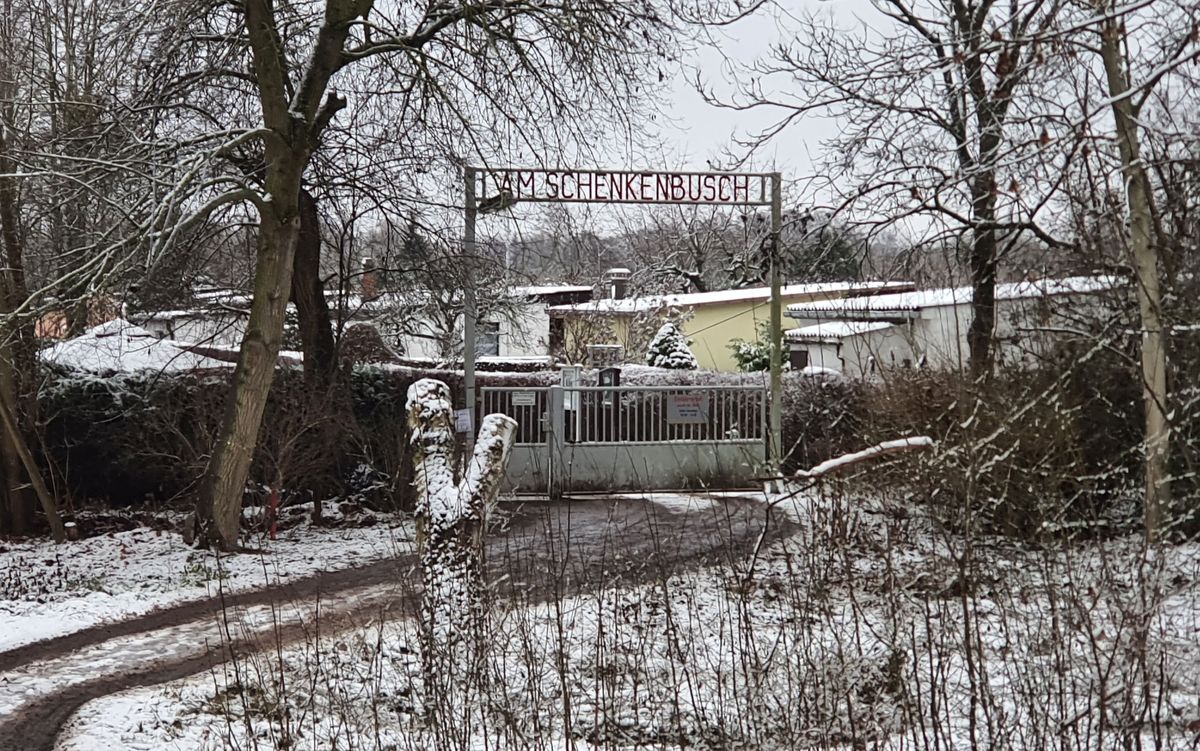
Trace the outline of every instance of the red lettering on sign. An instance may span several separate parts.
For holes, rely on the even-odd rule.
[[[603,173],[599,173],[594,176],[593,185],[593,198],[597,201],[606,201],[610,200],[609,188],[610,184]]]
[[[734,183],[733,196],[733,201],[738,201],[738,195],[740,189],[743,201],[748,200],[749,194],[749,176],[743,175],[738,175],[733,178]]]
[[[534,173],[528,172],[519,172],[517,177],[518,181],[518,187],[514,197],[520,198],[536,196],[535,179]]]
[[[670,191],[669,195],[671,200],[676,201],[682,201],[686,196],[686,190],[684,186],[684,179],[682,175],[670,175]]]
[[[548,201],[654,203],[764,204],[769,201],[764,175],[741,173],[696,173],[609,171],[594,169],[584,171],[524,169],[500,169],[483,173],[479,191],[489,198],[494,190],[520,201]],[[751,194],[754,180],[759,180],[759,193]]]
[[[670,190],[671,175],[665,174],[657,174],[655,181],[655,200],[669,200]]]

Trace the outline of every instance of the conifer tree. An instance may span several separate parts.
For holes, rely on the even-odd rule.
[[[695,370],[699,368],[698,362],[689,347],[688,342],[676,325],[670,321],[662,325],[650,343],[647,352],[647,362],[651,366],[677,370]]]

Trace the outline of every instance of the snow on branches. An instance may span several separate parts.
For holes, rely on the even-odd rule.
[[[934,440],[927,436],[917,436],[885,441],[861,451],[847,454],[829,459],[807,470],[798,470],[795,476],[803,478],[818,478],[845,468],[889,454],[918,450],[931,449],[935,444]]]
[[[699,365],[686,340],[682,333],[674,323],[666,322],[660,328],[650,343],[647,352],[647,362],[650,366],[676,370],[697,370]]]
[[[450,667],[435,660],[459,654],[459,647],[467,646],[468,656],[479,646],[483,617],[483,578],[481,554],[483,528],[501,484],[517,425],[513,419],[496,413],[483,418],[479,436],[461,481],[457,481],[452,460],[454,449],[453,412],[449,388],[441,381],[423,378],[410,386],[407,395],[408,423],[415,452],[416,513],[421,550],[421,564],[424,589],[422,612],[426,634],[427,670],[431,672]]]

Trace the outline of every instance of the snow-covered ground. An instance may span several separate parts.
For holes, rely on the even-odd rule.
[[[274,542],[257,534],[245,540],[254,551],[227,557],[186,546],[177,532],[143,526],[59,545],[45,540],[0,542],[0,651],[84,629],[98,624],[131,618],[168,605],[280,584],[320,573],[357,567],[414,550],[411,519],[360,512],[352,520],[341,520],[337,505],[329,505],[327,517],[340,526],[324,527],[303,523],[280,531]]]
[[[545,602],[499,601],[489,624],[488,659],[469,717],[457,717],[424,688],[419,628],[412,621],[378,624],[243,660],[182,682],[112,696],[85,706],[62,739],[61,749],[380,748],[880,748],[1115,749],[1138,743],[1170,749],[1195,748],[1200,727],[1200,544],[1167,546],[1147,554],[1137,537],[1037,547],[987,537],[973,541],[968,564],[960,537],[939,530],[911,508],[870,499],[804,495],[777,504],[801,530],[740,560],[630,587],[598,581],[583,594]]]

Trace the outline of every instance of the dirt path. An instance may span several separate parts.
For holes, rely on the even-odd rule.
[[[349,628],[376,619],[401,617],[415,613],[419,600],[413,556],[405,556],[356,569],[328,573],[274,588],[175,606],[127,621],[97,627],[0,653],[0,698],[6,689],[17,704],[10,717],[0,717],[0,751],[52,751],[62,727],[83,703],[132,688],[165,683],[202,672],[238,656]],[[636,501],[579,501],[557,504],[527,504],[511,513],[507,529],[489,538],[486,555],[499,594],[535,601],[622,581],[645,581],[710,562],[738,560],[749,554],[767,522],[763,504],[750,498],[723,498],[688,508]],[[767,527],[770,537],[786,532],[783,522],[773,518]]]

